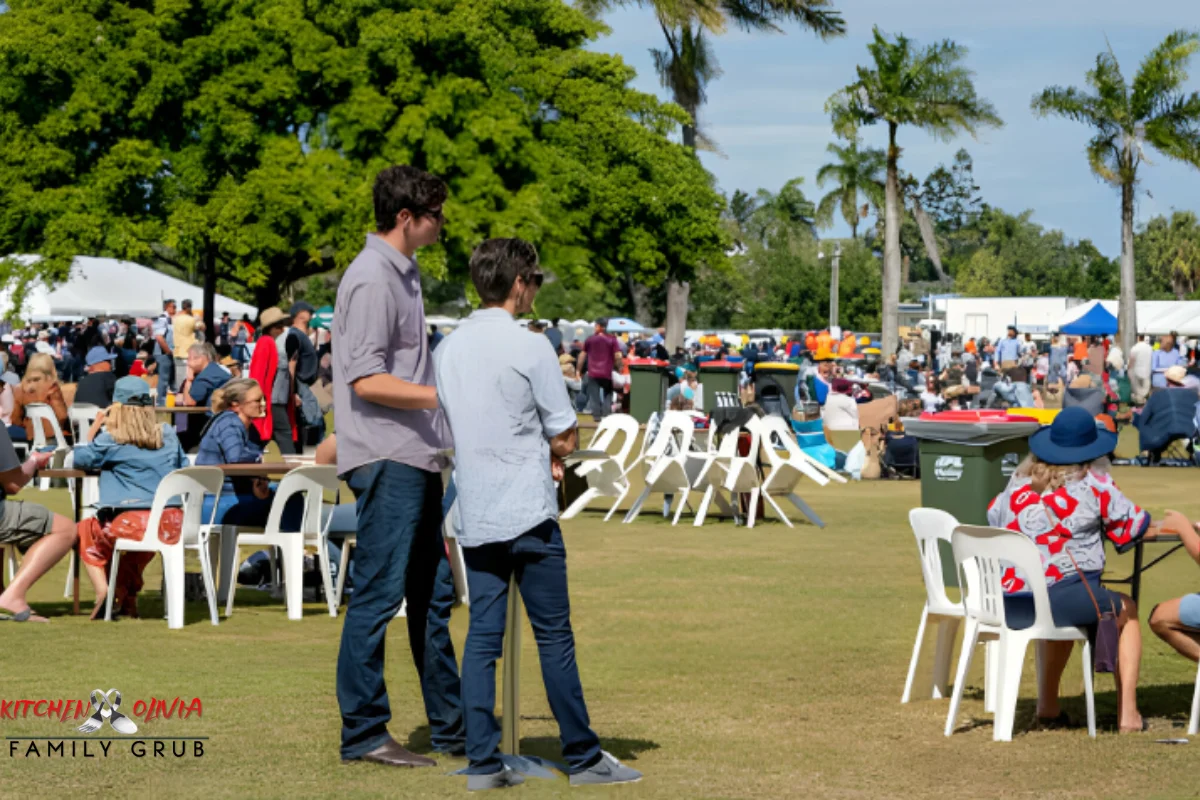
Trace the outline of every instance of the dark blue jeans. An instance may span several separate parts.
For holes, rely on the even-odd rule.
[[[467,736],[468,773],[493,774],[502,768],[498,749],[502,735],[495,714],[495,663],[502,653],[510,577],[514,574],[538,647],[542,676],[551,709],[558,723],[563,756],[572,774],[582,772],[601,758],[599,739],[591,729],[575,658],[575,646],[570,617],[565,548],[557,521],[551,519],[511,541],[464,548],[470,598],[470,625],[464,652],[462,672]]]
[[[434,750],[449,750],[461,745],[464,735],[460,679],[448,625],[454,598],[453,580],[442,537],[441,475],[387,460],[367,464],[348,474],[347,482],[357,498],[357,540],[350,574],[355,588],[345,614],[337,671],[337,694],[343,721],[341,753],[344,759],[358,758],[381,746],[388,738],[387,724],[392,718],[384,678],[386,630],[406,598],[410,647],[419,677]]]
[[[171,391],[172,380],[174,369],[174,360],[173,356],[169,354],[163,355],[155,355],[154,360],[157,367],[158,382],[157,401],[157,405],[165,407],[167,394]]]

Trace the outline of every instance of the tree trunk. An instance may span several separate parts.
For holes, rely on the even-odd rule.
[[[669,353],[674,354],[676,349],[684,346],[685,330],[688,309],[690,289],[690,282],[672,280],[668,283],[667,292],[667,312],[665,344]]]
[[[856,210],[854,221],[851,222],[852,232],[852,239],[857,240],[857,228],[858,224],[857,209]]]
[[[1122,245],[1120,272],[1120,288],[1118,322],[1120,344],[1127,358],[1136,340],[1137,331],[1136,318],[1136,292],[1134,262],[1134,189],[1133,183],[1125,183],[1121,187]]]
[[[214,322],[216,317],[215,313],[216,277],[216,260],[210,243],[205,248],[202,258],[203,280],[203,320],[205,327],[205,341],[215,343],[217,332]]]
[[[896,145],[896,123],[889,122],[889,144],[887,154],[887,168],[885,192],[885,238],[882,278],[882,353],[885,360],[898,351],[898,309],[900,293],[901,254],[900,245],[900,193],[897,164],[899,151]]]

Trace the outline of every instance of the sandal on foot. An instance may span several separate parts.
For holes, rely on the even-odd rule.
[[[10,614],[0,615],[0,622],[7,621],[22,623],[31,622],[46,623],[50,620],[40,617],[33,619],[34,615],[32,608],[26,608],[25,610]]]

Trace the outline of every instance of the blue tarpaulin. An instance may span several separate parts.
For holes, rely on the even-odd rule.
[[[1085,314],[1062,327],[1061,332],[1070,335],[1093,336],[1115,334],[1118,328],[1117,318],[1099,303],[1095,303]]]

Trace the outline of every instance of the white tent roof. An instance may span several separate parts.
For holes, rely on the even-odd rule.
[[[1153,335],[1161,335],[1175,331],[1182,335],[1190,336],[1200,336],[1200,301],[1136,301],[1137,330],[1138,334]],[[1115,316],[1118,316],[1118,302],[1114,300],[1094,300],[1073,307],[1067,310],[1057,323],[1059,328],[1081,317],[1098,303]]]
[[[28,294],[21,316],[32,321],[49,321],[74,316],[109,316],[152,317],[162,313],[162,304],[165,299],[192,299],[197,311],[201,310],[203,290],[184,281],[133,262],[83,256],[77,256],[73,262],[68,280],[52,289],[36,283]],[[258,308],[218,294],[215,299],[214,317],[228,311],[235,319],[245,314],[256,320]],[[0,312],[11,309],[11,292],[0,293]],[[27,264],[36,262],[40,256],[13,256]]]

